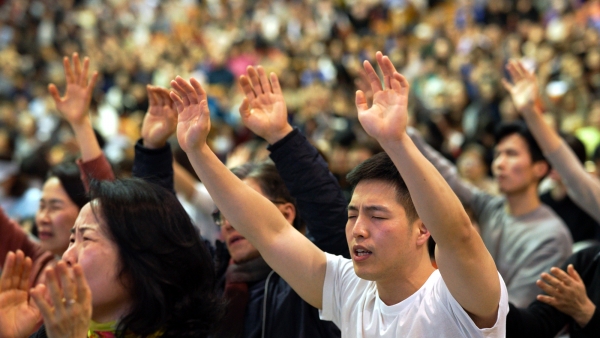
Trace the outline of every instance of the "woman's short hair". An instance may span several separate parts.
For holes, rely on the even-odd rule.
[[[89,200],[88,196],[81,178],[79,167],[73,162],[62,162],[50,168],[47,177],[47,179],[55,177],[59,180],[63,188],[73,203],[77,205],[80,210]]]
[[[303,222],[298,211],[296,200],[290,193],[275,166],[272,162],[268,161],[256,163],[248,163],[231,169],[236,176],[241,179],[252,179],[256,181],[267,198],[274,202],[282,202],[291,203],[297,211],[292,225],[297,229],[301,229]]]
[[[130,312],[119,321],[117,332],[122,336],[128,333],[133,333],[137,336],[145,336],[160,332],[162,337],[204,337],[211,333],[223,313],[223,305],[221,299],[215,292],[215,276],[213,262],[208,250],[195,229],[188,215],[174,195],[166,189],[139,179],[125,179],[113,181],[92,181],[90,191],[93,212],[105,225],[111,238],[119,248],[120,268],[119,279],[129,291],[133,300]]]

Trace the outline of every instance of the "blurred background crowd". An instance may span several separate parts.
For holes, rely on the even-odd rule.
[[[500,80],[508,76],[505,67],[509,59],[519,59],[538,74],[548,120],[563,133],[573,135],[583,143],[582,159],[593,173],[600,154],[596,149],[600,141],[600,0],[457,0],[453,1],[401,0],[82,0],[11,0],[0,2],[0,206],[26,226],[37,210],[41,183],[51,165],[79,156],[70,126],[62,120],[46,87],[51,82],[64,89],[63,56],[76,52],[91,59],[90,69],[99,71],[100,77],[93,96],[91,112],[101,145],[119,177],[131,171],[133,150],[148,103],[146,84],[168,87],[175,75],[198,78],[208,91],[213,124],[209,142],[216,153],[230,166],[266,157],[265,142],[258,139],[241,124],[238,108],[243,98],[237,79],[249,65],[262,65],[279,76],[292,122],[320,149],[344,188],[345,173],[380,149],[361,129],[354,104],[355,89],[369,88],[362,73],[362,62],[382,50],[411,83],[410,122],[425,134],[428,142],[457,164],[461,175],[489,193],[496,190],[488,169],[493,157],[494,129],[498,123],[519,118],[511,100]],[[186,156],[176,156],[186,167]]]

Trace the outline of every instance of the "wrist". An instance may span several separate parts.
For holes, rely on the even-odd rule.
[[[265,141],[266,139],[268,143],[272,145],[276,143],[282,139],[286,136],[291,132],[293,131],[293,127],[288,123],[285,127],[275,133],[268,135],[265,136]]]
[[[587,325],[593,316],[596,310],[596,307],[592,301],[588,298],[587,297],[587,301],[582,310],[578,315],[573,317],[579,326],[583,328]]]
[[[158,149],[163,148],[166,144],[166,139],[164,140],[148,140],[144,138],[143,137],[142,142],[143,147],[150,149]]]

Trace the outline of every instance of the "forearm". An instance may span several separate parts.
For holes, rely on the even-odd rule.
[[[400,142],[381,144],[396,166],[405,181],[416,209],[421,219],[428,228],[439,245],[445,245],[453,243],[471,235],[472,229],[469,219],[459,199],[439,172],[420,152],[406,133]]]
[[[187,201],[192,201],[196,192],[195,185],[197,181],[191,174],[176,161],[174,161],[173,164],[174,178],[174,182],[175,190],[180,193],[184,196]]]
[[[216,205],[232,225],[238,231],[258,248],[262,254],[262,249],[268,249],[269,240],[286,227],[290,226],[277,207],[263,196],[237,178],[218,158],[206,144],[202,148],[187,153],[193,168],[207,189]]]
[[[102,150],[100,147],[91,123],[89,119],[87,119],[80,123],[75,124],[71,124],[75,135],[76,140],[80,148],[81,153],[81,157],[84,162],[92,160],[97,158],[102,154]]]
[[[507,337],[516,338],[546,338],[556,336],[568,322],[568,317],[551,306],[535,300],[528,308],[520,308],[510,304],[510,309],[506,320]]]
[[[148,182],[161,186],[175,194],[173,179],[174,174],[172,165],[173,159],[170,146],[167,142],[162,148],[154,149],[147,148],[142,145],[142,140],[138,140],[135,146],[135,155],[133,169],[133,176],[144,179]]]
[[[591,176],[580,163],[573,152],[563,140],[561,140],[557,149],[551,152],[546,153],[546,157],[553,167],[560,175],[563,182],[567,188],[568,194],[574,202],[598,222],[600,222],[600,208],[597,207],[600,205],[600,181],[596,178]]]

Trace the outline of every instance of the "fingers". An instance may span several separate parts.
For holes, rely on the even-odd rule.
[[[181,101],[182,101],[184,106],[188,106],[190,105],[190,101],[186,92],[185,88],[183,88],[178,80],[181,80],[181,82],[185,82],[181,77],[177,76],[175,80],[171,81],[171,85],[175,91],[176,91],[179,96]]]
[[[95,86],[97,82],[98,78],[99,75],[97,71],[93,71],[95,72],[93,73],[90,81],[87,88],[88,91],[91,92]]]
[[[272,93],[271,85],[270,84],[265,71],[263,67],[258,65],[257,69],[259,77],[260,84],[263,93]]]
[[[504,78],[502,78],[501,81],[502,84],[505,89],[510,93],[512,90],[513,86],[509,81]]]
[[[283,95],[279,81],[277,76],[275,73],[271,72],[270,74],[270,78],[271,82],[272,92],[277,95]]]
[[[64,296],[59,284],[57,274],[53,268],[49,268],[45,270],[45,284],[49,292],[51,300],[54,306],[56,312],[64,311],[63,300]]]
[[[547,294],[551,296],[555,296],[556,295],[558,291],[557,288],[554,287],[541,280],[537,280],[536,283],[537,286],[541,289]]]
[[[6,257],[5,260],[2,273],[0,279],[0,290],[6,290],[12,288],[12,276],[14,272],[16,256],[14,252],[9,252]]]
[[[247,75],[250,80],[251,83],[253,88],[257,95],[257,96],[263,93],[264,93],[263,89],[261,86],[259,76],[257,70],[253,67],[248,65],[247,70]]]
[[[45,295],[48,291],[44,284],[39,284],[30,290],[30,294],[41,313],[45,321],[50,321],[53,317],[53,313],[51,304],[49,304],[45,298]]]
[[[81,75],[82,73],[81,64],[78,53],[73,53],[72,58],[73,62],[74,74],[74,80],[76,83],[80,83],[81,81]]]
[[[91,295],[91,292],[88,285],[81,267],[79,264],[75,264],[73,268],[74,277],[77,290],[77,299],[79,302],[84,304],[87,303]]]
[[[371,90],[375,93],[383,90],[382,86],[381,81],[375,70],[372,66],[369,61],[364,61],[363,65],[366,75],[371,86]]]
[[[199,81],[198,82],[195,78],[191,78],[190,81],[190,83],[195,92],[196,95],[198,99],[198,101],[207,100],[206,93],[201,85]]]
[[[55,274],[57,275],[60,282],[60,286],[62,290],[62,295],[61,302],[68,302],[73,302],[76,298],[76,293],[75,286],[70,275],[67,267],[65,263],[61,261],[62,262],[58,262],[55,268]]]
[[[89,64],[90,62],[88,57],[85,57],[83,63],[83,69],[81,73],[78,81],[82,87],[86,87],[88,84],[88,76]]]
[[[559,284],[561,281],[565,285],[569,286],[572,284],[572,280],[570,276],[564,271],[561,269],[554,267],[549,271],[559,280]]]
[[[572,264],[569,264],[567,268],[567,271],[570,276],[576,281],[579,282],[581,281],[581,277],[580,276]]]
[[[33,265],[32,260],[30,257],[26,257],[23,261],[23,268],[21,276],[20,285],[16,286],[19,287],[17,288],[23,291],[27,291],[29,287],[29,278],[31,274],[32,267]]]
[[[63,59],[63,66],[64,66],[66,82],[69,84],[75,82],[75,78],[72,71],[69,59],[66,55]]]
[[[394,72],[393,78],[391,82],[392,88],[395,91],[400,93],[401,95],[406,96],[408,95],[410,88],[410,86],[408,80],[401,74],[396,72],[395,74]]]
[[[179,113],[181,113],[182,112],[184,108],[184,104],[181,98],[175,92],[171,91],[169,95],[170,95],[170,97],[173,101],[175,105],[178,112]]]
[[[154,106],[158,104],[154,89],[154,87],[150,85],[147,85],[146,87],[149,104],[150,106]]]
[[[243,92],[246,97],[249,100],[255,99],[257,96],[252,85],[250,80],[248,76],[242,75],[241,74],[239,82]]]
[[[388,56],[384,56],[381,52],[377,52],[376,57],[378,64],[381,69],[384,76],[384,81],[386,85],[386,88],[391,89],[391,84],[390,82],[393,77],[394,73],[396,73],[397,72],[391,61]]]
[[[540,301],[544,303],[548,304],[552,306],[556,306],[557,303],[555,298],[545,295],[539,295],[535,298]]]

